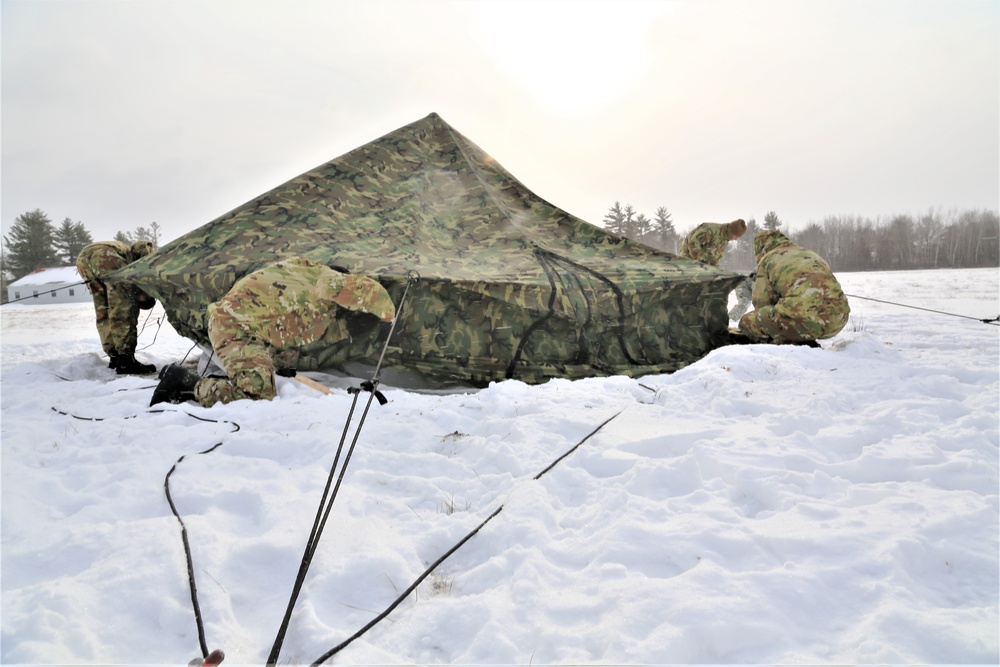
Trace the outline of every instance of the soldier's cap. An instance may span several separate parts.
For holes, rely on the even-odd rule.
[[[138,259],[140,259],[148,255],[152,252],[152,242],[148,240],[140,240],[132,244],[130,249],[133,255]]]
[[[728,223],[728,226],[730,235],[735,239],[741,238],[747,230],[747,223],[742,219],[738,219]]]
[[[384,287],[376,281],[365,276],[349,275],[342,276],[343,284],[339,291],[332,297],[332,301],[345,309],[367,313],[374,315],[384,322],[391,322],[395,316],[395,307]]]

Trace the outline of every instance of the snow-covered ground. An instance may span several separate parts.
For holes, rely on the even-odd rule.
[[[417,393],[384,387],[388,405],[373,403],[292,617],[278,663],[307,665],[356,632],[400,595],[427,567],[500,507],[504,509],[441,565],[385,619],[328,661],[334,663],[998,663],[998,450],[1000,327],[861,299],[862,295],[985,319],[1000,313],[997,269],[839,275],[852,300],[852,323],[822,348],[751,346],[725,347],[673,375],[549,382],[538,387],[510,381],[469,393]],[[169,488],[188,531],[207,647],[226,651],[225,664],[263,664],[274,642],[353,396],[339,388],[326,396],[291,379],[281,379],[278,399],[204,408],[189,404],[147,407],[155,378],[114,376],[100,350],[89,304],[54,306],[5,306],[2,310],[2,664],[184,664],[201,655],[180,530],[164,495],[164,478],[180,457]],[[139,358],[160,365],[184,358],[192,344],[151,320],[141,332]],[[609,418],[610,422],[539,478],[534,477]]]

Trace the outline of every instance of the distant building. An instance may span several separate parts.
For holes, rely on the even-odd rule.
[[[39,269],[9,284],[7,288],[9,302],[18,301],[26,305],[42,305],[85,302],[91,301],[91,296],[74,266]]]

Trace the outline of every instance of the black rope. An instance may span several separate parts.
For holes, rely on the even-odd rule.
[[[513,378],[515,373],[516,367],[519,362],[524,348],[532,334],[549,319],[553,316],[556,297],[556,285],[551,269],[542,259],[541,251],[537,248],[535,253],[542,268],[545,272],[550,284],[550,294],[547,306],[548,310],[544,315],[530,324],[524,332],[512,357],[505,374],[508,379]]]
[[[165,476],[164,483],[165,496],[171,511],[181,527],[181,534],[188,576],[189,589],[202,656],[206,662],[213,657],[221,662],[221,652],[209,652],[204,627],[197,591],[192,552],[186,526],[176,507],[171,494],[169,484],[170,479],[179,464],[184,461],[187,455],[182,455],[173,465]],[[148,413],[180,412],[187,416],[200,421],[212,423],[228,423],[235,427],[230,433],[234,433],[240,430],[239,424],[230,421],[204,418],[186,412],[160,409],[147,410]],[[59,414],[86,421],[105,421],[105,418],[93,417],[85,417],[62,411],[52,406],[51,409]],[[215,450],[222,445],[224,441],[219,442],[198,454],[207,454]],[[139,415],[130,415],[122,419],[133,419]]]
[[[67,285],[63,285],[57,288],[29,296],[23,297],[5,302],[1,305],[9,305],[9,304],[36,298],[43,295],[57,292],[61,290],[82,285],[86,285],[89,281],[84,280],[80,282]]]
[[[922,307],[899,303],[867,297],[849,294],[845,294],[845,296],[866,300],[913,309],[921,310],[938,314],[974,320],[982,323],[989,324],[1000,325],[1000,315],[994,318],[980,318],[937,310]]]
[[[356,391],[338,448],[307,544],[286,613],[267,664],[276,664],[294,605],[305,578],[357,442],[365,419],[377,392],[379,368],[376,369],[373,381],[365,384],[372,385],[367,403],[331,494],[330,489],[360,392]],[[165,496],[172,513],[180,525],[191,599],[202,656],[207,661],[221,652],[209,652],[199,600],[191,547],[186,525],[176,507],[169,486],[170,478],[187,455],[182,455],[171,467],[164,479]],[[383,620],[441,564],[475,535],[505,508],[502,504],[482,522],[429,566],[409,587],[381,613],[357,632],[313,663],[318,665],[330,658]],[[531,478],[536,481],[574,452],[611,421],[620,415],[621,411],[604,421],[568,450]],[[185,412],[181,412],[191,418],[210,423],[231,423],[235,428],[231,433],[239,432],[240,426],[234,422],[204,418]],[[53,407],[51,409],[59,414],[86,421],[104,421],[105,418],[79,416]],[[224,440],[196,454],[208,454],[220,447]],[[147,410],[148,413],[177,412],[170,410]],[[393,335],[391,328],[386,345]],[[139,415],[131,415],[123,419],[132,419]]]
[[[482,529],[485,525],[499,514],[505,508],[502,504],[490,515],[475,528],[433,563],[384,610],[349,638],[330,650],[312,663],[313,667],[324,662],[350,644],[384,619],[416,589],[436,568]]]
[[[616,304],[619,312],[619,318],[615,329],[618,342],[622,352],[628,362],[633,365],[639,365],[638,361],[633,358],[627,347],[624,337],[626,326],[626,319],[624,301],[624,293],[616,283],[602,273],[568,258],[547,250],[539,250],[549,256],[551,261],[563,262],[579,270],[589,273],[607,285],[615,295]]]
[[[410,273],[371,380],[362,383],[361,388],[350,391],[354,396],[328,477],[304,551],[300,565],[286,609],[267,660],[266,665],[276,665],[294,608],[333,506],[335,502],[373,400],[378,397],[380,404],[384,404],[384,398],[378,390],[380,374],[383,361],[411,285],[420,278],[414,271]],[[361,390],[369,391],[369,396],[338,475],[338,465],[351,424]],[[332,479],[337,475],[335,485]]]
[[[178,465],[188,456],[183,454],[173,465],[165,476],[164,483],[165,496],[172,513],[180,525],[181,529],[181,535],[187,569],[189,589],[202,656],[207,662],[211,654],[208,649],[203,620],[199,602],[193,561],[193,557],[186,526],[174,503],[170,490],[169,482]],[[240,430],[239,424],[225,420],[218,420],[199,417],[186,412],[181,413],[198,420],[213,423],[228,423],[236,427],[229,433],[234,433]],[[196,453],[200,455],[210,453],[222,445],[224,441],[220,441],[206,450]],[[178,412],[168,410],[158,409],[147,411],[151,413],[170,412]]]
[[[169,486],[169,481],[177,466],[184,460],[185,456],[181,456],[169,470],[164,481],[164,487],[166,498],[172,513],[179,523],[181,528],[181,536],[187,568],[190,596],[195,617],[200,647],[202,651],[203,658],[207,658],[209,654],[197,591],[197,587],[194,570],[193,559],[186,525],[180,515],[173,501]],[[198,454],[205,454],[212,451],[223,443],[221,442]]]
[[[504,505],[500,505],[491,514],[436,560],[401,593],[391,604],[368,623],[351,636],[324,654],[312,663],[312,667],[319,665],[327,660],[346,647],[384,619],[400,604],[442,563],[475,535],[504,509]],[[620,411],[604,421],[573,446],[532,478],[535,482],[576,450],[605,426],[624,411]]]
[[[363,417],[357,428],[347,455],[334,484],[334,480],[339,462],[358,400],[359,393],[355,393],[326,483],[317,510],[306,544],[285,612],[278,630],[266,663],[268,665],[276,665],[297,599],[300,593],[331,510],[335,501],[350,458],[364,422]],[[374,396],[374,392],[371,392],[365,410],[365,416]]]
[[[159,333],[162,328],[163,321],[163,317],[158,317],[155,321],[157,324],[156,332],[155,330],[152,341],[139,349],[144,350],[154,345]],[[152,310],[148,314],[141,327],[138,327],[137,336],[142,334],[147,326],[152,315]]]

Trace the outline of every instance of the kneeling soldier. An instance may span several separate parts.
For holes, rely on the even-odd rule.
[[[818,345],[815,340],[833,337],[843,329],[848,320],[850,309],[847,298],[827,262],[816,253],[795,244],[778,230],[759,232],[754,239],[754,249],[757,260],[756,276],[752,292],[752,300],[755,310],[743,315],[739,323],[739,331],[755,343],[790,343]]]
[[[333,341],[349,339],[348,318],[362,314],[376,321],[391,322],[395,315],[395,308],[386,290],[375,280],[362,276],[349,275],[304,258],[295,257],[273,263],[238,280],[222,299],[208,307],[208,334],[216,356],[228,373],[226,378],[200,376],[176,364],[164,367],[150,404],[195,400],[205,407],[241,399],[270,400],[276,396],[275,373],[280,359],[295,355],[298,349],[321,338]]]

